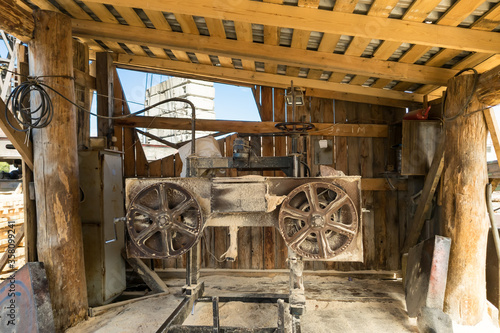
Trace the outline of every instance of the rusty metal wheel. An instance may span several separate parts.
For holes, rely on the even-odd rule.
[[[203,224],[200,205],[191,193],[182,187],[176,184],[164,182],[149,186],[140,191],[131,202],[127,214],[127,227],[131,242],[140,250],[142,257],[160,257],[164,258],[182,255],[195,245],[200,236]]]
[[[345,250],[358,232],[358,215],[353,202],[344,190],[334,184],[323,182],[311,182],[299,186],[292,191],[283,202],[279,214],[279,229],[287,245],[298,254],[306,258],[318,260],[330,260]]]

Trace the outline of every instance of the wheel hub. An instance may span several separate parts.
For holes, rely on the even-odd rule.
[[[323,228],[325,225],[324,217],[318,214],[313,214],[311,220],[311,224],[313,228]]]

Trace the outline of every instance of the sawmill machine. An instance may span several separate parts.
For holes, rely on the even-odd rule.
[[[314,261],[363,261],[360,182],[360,176],[324,177],[313,177],[307,173],[306,155],[298,150],[299,142],[315,127],[309,123],[289,122],[277,124],[279,132],[273,135],[285,135],[291,139],[291,153],[287,156],[264,157],[254,153],[248,141],[242,137],[235,139],[233,147],[233,157],[198,157],[195,150],[195,121],[194,104],[186,101],[193,108],[191,154],[187,159],[187,177],[126,179],[126,229],[128,233],[127,256],[136,258],[163,259],[186,255],[186,297],[201,297],[199,276],[201,260],[200,238],[205,227],[227,227],[230,235],[229,247],[224,260],[237,260],[237,232],[239,227],[272,227],[277,228],[288,248],[288,263],[290,270],[290,294],[285,299],[289,304],[296,331],[300,325],[300,316],[304,310],[305,302],[302,272],[305,260]],[[282,170],[287,177],[248,176],[236,177],[202,177],[208,170],[233,168],[246,171],[253,170]],[[296,97],[292,88],[292,105],[295,112]],[[164,328],[172,324],[166,323]]]

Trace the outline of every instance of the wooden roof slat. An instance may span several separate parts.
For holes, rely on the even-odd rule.
[[[129,7],[117,6],[113,6],[115,9],[120,15],[128,24],[128,25],[136,27],[145,27],[144,23],[133,9]]]
[[[154,47],[149,47],[150,51],[157,57],[160,58],[169,59],[168,55],[165,52],[162,48]]]
[[[332,73],[328,81],[330,82],[339,83],[345,78],[346,74],[344,73],[343,73],[336,72]]]
[[[118,23],[118,21],[115,17],[104,5],[100,3],[84,2],[87,7],[103,22],[108,23]]]
[[[358,1],[356,0],[336,0],[334,6],[333,10],[335,11],[342,12],[348,12],[352,13],[354,10],[356,6]]]
[[[386,60],[390,58],[399,47],[401,44],[398,42],[387,41],[383,41],[375,51],[373,55],[373,58],[381,60]]]
[[[288,66],[286,68],[286,76],[292,77],[292,79],[296,77],[298,77],[300,71],[300,67]]]
[[[442,0],[415,0],[406,11],[403,15],[402,19],[408,21],[418,22],[422,22],[435,8]]]
[[[374,83],[369,87],[383,89],[387,84],[391,82],[391,80],[385,79],[380,78]]]
[[[205,20],[210,36],[216,37],[219,38],[226,38],[226,35],[223,23],[220,19],[209,18],[205,18]],[[222,56],[218,56],[221,66],[233,68],[233,63],[231,58],[226,57]]]
[[[321,0],[298,0],[298,5],[299,7],[314,8],[318,8],[320,1]]]
[[[318,70],[310,69],[307,76],[308,79],[312,79],[319,80],[321,77],[323,73],[323,71],[322,70]]]
[[[357,75],[348,83],[352,85],[356,85],[360,86],[364,84],[366,82],[367,78],[366,76],[361,76]]]
[[[165,18],[165,17],[162,12],[149,10],[150,9],[145,9],[144,12],[156,29],[161,30],[168,31],[172,31],[171,27]]]
[[[306,8],[288,6],[252,1],[244,1],[244,6],[240,2],[234,3],[229,0],[208,1],[200,0],[194,0],[187,2],[182,2],[175,0],[150,0],[143,4],[144,9],[160,10],[168,10],[175,13],[186,14],[259,24],[291,27],[295,29],[363,37],[446,48],[462,48],[469,51],[492,53],[500,53],[500,37],[497,33],[493,33],[456,27],[442,26],[392,19],[373,17],[357,14],[351,14]],[[131,7],[138,4],[135,0],[107,0],[108,3]],[[375,25],[379,29],[372,29]],[[100,0],[89,0],[96,2]]]
[[[246,42],[253,42],[253,36],[252,25],[251,23],[235,22],[234,21],[236,35],[238,40]],[[250,60],[245,59],[241,59],[243,69],[248,70],[255,71],[255,62]]]
[[[393,9],[397,4],[400,0],[374,0],[367,14],[368,16],[383,17],[389,17],[389,15]]]
[[[466,18],[479,6],[485,1],[483,0],[458,0],[450,6],[446,12],[438,19],[437,24],[443,25],[456,26],[458,25]]]
[[[196,56],[200,64],[208,65],[212,65],[212,62],[209,56],[209,55],[201,53],[195,53]]]
[[[427,46],[419,45],[414,45],[404,54],[403,54],[399,60],[400,61],[398,62],[411,64],[415,62],[428,52],[429,48]]]
[[[124,44],[135,54],[133,55],[142,56],[147,56],[146,52],[143,50],[141,46],[133,44],[127,43],[128,44]]]
[[[91,17],[79,6],[72,0],[58,0],[59,5],[63,8],[73,17],[79,19],[91,19]]]
[[[310,35],[310,31],[300,30],[295,29],[294,28],[292,37],[291,46],[293,48],[304,49],[308,48],[307,47]]]
[[[341,37],[342,36],[338,34],[324,33],[319,46],[318,51],[320,52],[333,53],[335,49],[337,44]]]
[[[196,64],[192,64],[169,60],[157,59],[148,57],[132,56],[124,54],[118,54],[116,58],[115,63],[121,67],[128,68],[147,68],[157,70],[163,69],[173,73],[195,75],[207,79],[213,77],[223,77],[225,80],[249,84],[255,84],[280,88],[285,88],[289,86],[291,78],[296,85],[306,88],[312,88],[364,95],[402,100],[421,103],[423,100],[423,95],[403,93],[395,91],[354,86],[318,80],[312,80],[303,78],[249,71]]]
[[[442,49],[426,62],[425,66],[440,67],[442,66],[451,59],[460,54],[461,52],[460,50],[450,49]]]
[[[48,10],[58,12],[60,11],[51,3],[47,0],[30,0],[32,3],[38,7],[43,10]]]
[[[175,17],[181,28],[183,33],[199,35],[199,31],[193,18],[191,15],[175,14]],[[202,64],[211,65],[212,63],[208,55],[204,54],[196,53],[195,54],[198,60]],[[188,62],[190,61],[189,56],[182,51],[177,51],[172,50],[177,59]],[[179,54],[179,57],[176,55]]]
[[[500,21],[500,2],[499,2],[486,13],[475,21],[470,27],[470,28],[478,30],[486,31],[490,31],[494,29],[498,26],[498,22]]]

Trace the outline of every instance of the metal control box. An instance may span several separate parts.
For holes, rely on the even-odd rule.
[[[81,195],[80,213],[83,233],[85,267],[89,306],[99,306],[110,302],[126,288],[125,263],[121,255],[124,248],[124,224],[116,224],[116,241],[106,242],[115,239],[114,218],[125,216],[124,207],[124,196],[122,170],[122,158],[121,153],[105,150],[89,150],[79,152],[80,183]]]

